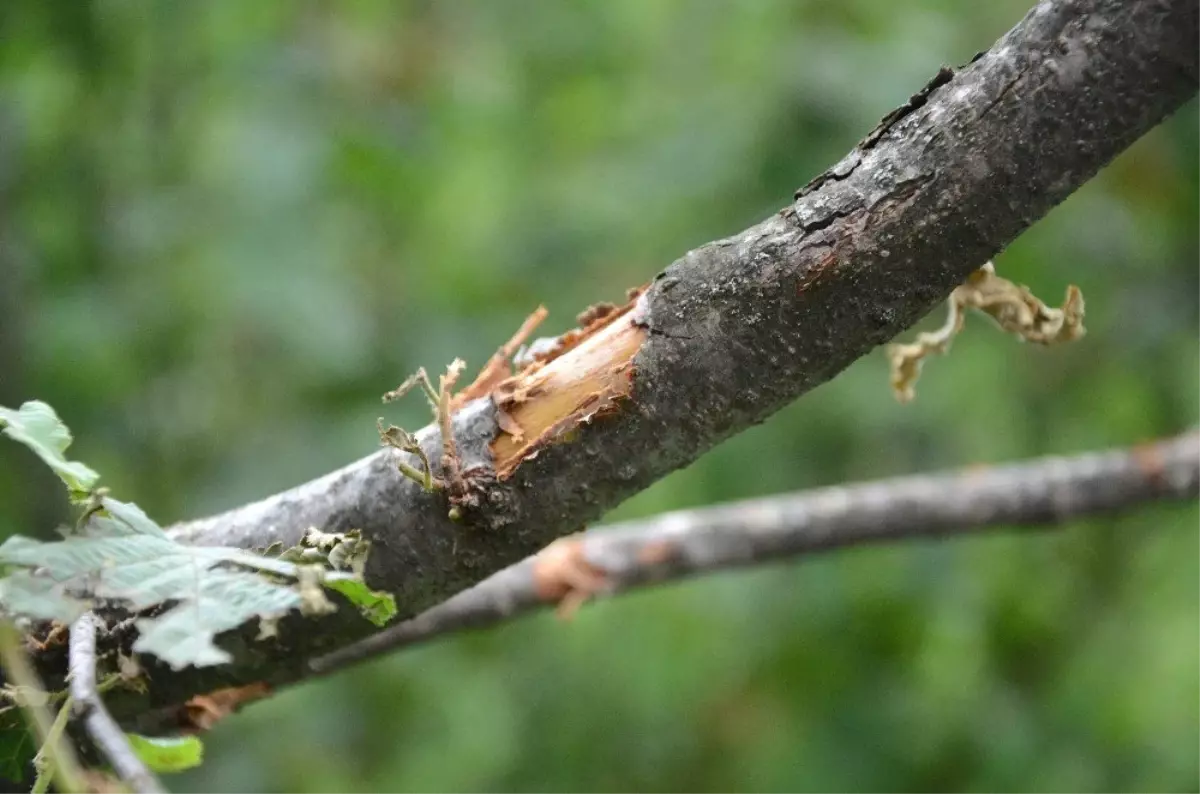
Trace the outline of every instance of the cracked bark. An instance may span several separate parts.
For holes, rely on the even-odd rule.
[[[631,390],[585,421],[561,424],[532,450],[507,449],[502,477],[494,477],[503,440],[495,403],[486,397],[464,405],[453,421],[464,470],[475,472],[479,504],[460,525],[450,521],[444,496],[424,492],[396,472],[393,450],[383,450],[306,485],[218,516],[179,524],[173,531],[187,542],[255,547],[295,542],[309,525],[332,531],[360,528],[374,545],[367,573],[370,585],[394,592],[403,617],[412,616],[582,527],[629,496],[836,375],[857,358],[917,322],[969,274],[1197,91],[1197,1],[1046,0],[984,54],[959,70],[942,69],[928,86],[891,114],[840,162],[799,191],[793,204],[748,230],[691,251],[657,275],[637,303],[608,326],[624,346],[590,340],[544,366],[562,385],[624,366]],[[254,626],[221,638],[236,660],[227,666],[174,673],[149,661],[151,691],[110,698],[113,713],[148,730],[177,720],[184,700],[200,692],[261,681],[276,686],[307,675],[306,660],[369,634],[372,627],[345,608],[329,618],[284,620],[277,640],[254,642]],[[52,649],[37,658],[44,675],[62,680],[62,654]],[[432,460],[440,456],[438,429],[431,426],[417,435]],[[565,416],[584,416],[583,403],[564,406]]]

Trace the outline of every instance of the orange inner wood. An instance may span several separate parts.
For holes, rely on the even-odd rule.
[[[607,323],[570,350],[542,365],[517,374],[493,395],[500,410],[505,411],[521,430],[519,437],[507,432],[500,433],[490,446],[499,478],[504,479],[529,455],[597,413],[612,409],[618,400],[628,396],[632,389],[632,360],[645,340],[646,329],[632,323],[632,302],[618,317]]]

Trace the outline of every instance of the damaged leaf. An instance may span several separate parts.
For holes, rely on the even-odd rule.
[[[394,597],[390,593],[371,590],[362,579],[371,542],[364,538],[360,530],[353,530],[343,533],[327,533],[311,527],[304,534],[300,544],[281,553],[282,559],[308,563],[326,563],[336,571],[350,571],[354,576],[325,576],[323,580],[324,587],[340,593],[356,606],[361,614],[377,626],[386,625],[396,614],[397,610]],[[324,609],[319,602],[324,596],[317,587],[312,609]]]
[[[305,532],[299,545],[286,550],[280,555],[281,559],[299,562],[327,561],[334,570],[349,570],[358,575],[362,575],[371,543],[362,536],[361,530],[353,530],[343,533],[321,531],[314,527],[310,527]]]

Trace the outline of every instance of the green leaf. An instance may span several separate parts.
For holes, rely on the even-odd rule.
[[[233,548],[189,546],[176,542],[134,505],[102,497],[103,512],[91,515],[80,533],[54,542],[42,542],[15,535],[0,545],[0,563],[20,568],[0,582],[0,604],[10,613],[69,622],[89,607],[91,599],[108,599],[136,612],[171,601],[177,604],[161,616],[137,620],[139,635],[133,649],[157,656],[177,670],[189,665],[206,666],[230,662],[230,656],[213,643],[214,636],[256,617],[275,618],[301,606],[301,596],[295,587],[271,581],[244,568],[252,568],[294,578],[298,566]]]
[[[329,578],[325,586],[340,593],[355,605],[363,616],[377,626],[386,625],[397,613],[395,599],[390,593],[370,590],[361,579],[347,577],[345,578]]]
[[[49,543],[14,535],[0,546],[0,564],[17,568],[0,582],[0,606],[10,613],[70,623],[99,598],[136,612],[172,602],[165,614],[138,619],[134,651],[156,655],[174,669],[217,665],[231,661],[230,655],[213,643],[216,636],[256,618],[270,622],[295,609],[314,615],[334,608],[323,595],[322,586],[344,593],[369,620],[381,626],[397,612],[391,595],[370,592],[355,574],[327,571],[323,565],[304,565],[235,548],[193,546],[177,543],[135,505],[100,496],[97,508],[77,533]],[[347,565],[361,568],[368,545],[356,534],[319,534],[321,548],[309,547],[320,563],[327,563],[329,554],[340,550]],[[261,576],[258,571],[274,574],[272,578]]]
[[[76,499],[94,489],[99,476],[95,471],[80,462],[67,460],[64,453],[73,441],[68,428],[58,417],[52,407],[41,401],[30,401],[25,403],[16,411],[0,406],[0,425],[5,435],[27,446],[58,474]]]
[[[200,739],[194,736],[180,737],[148,737],[131,733],[126,735],[132,748],[137,755],[152,771],[162,773],[171,773],[183,771],[201,765],[203,758],[203,745]]]
[[[54,620],[66,624],[71,623],[90,608],[90,602],[73,597],[67,594],[62,584],[47,576],[40,576],[29,570],[17,570],[0,581],[0,603],[11,615],[21,615],[37,620]]]

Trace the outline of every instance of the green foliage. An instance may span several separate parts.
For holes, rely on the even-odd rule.
[[[80,462],[67,460],[64,453],[73,441],[69,430],[59,419],[51,406],[39,401],[30,401],[25,403],[16,411],[0,406],[0,425],[5,435],[27,446],[41,458],[65,483],[73,497],[81,498],[91,491],[100,475]]]
[[[296,577],[296,565],[231,548],[186,546],[175,541],[135,506],[104,497],[77,533],[55,542],[42,542],[15,535],[0,545],[0,563],[16,569],[0,582],[0,603],[10,614],[69,623],[92,606],[92,599],[102,599],[139,612],[174,600],[179,603],[160,616],[137,620],[139,635],[133,650],[156,655],[175,668],[221,664],[230,660],[229,654],[213,645],[214,636],[256,617],[274,619],[302,605],[300,594],[295,588],[276,583],[243,569],[263,570],[283,576]]]
[[[329,589],[339,592],[358,608],[363,615],[375,625],[382,627],[392,620],[397,613],[397,606],[394,597],[389,593],[371,590],[361,579],[344,577],[325,580]]]
[[[25,778],[27,767],[32,761],[38,749],[31,731],[27,727],[19,710],[13,709],[0,714],[0,778],[18,782]]]
[[[132,650],[155,655],[176,669],[217,665],[231,661],[231,656],[212,642],[217,635],[257,618],[269,626],[293,608],[310,615],[332,610],[318,585],[336,586],[375,623],[386,622],[396,611],[390,597],[369,590],[360,579],[370,545],[357,532],[348,534],[308,532],[303,549],[289,550],[276,559],[234,548],[185,545],[176,541],[134,504],[120,502],[99,492],[90,495],[79,490],[84,483],[93,488],[98,474],[61,456],[71,441],[68,429],[45,403],[26,403],[20,413],[23,423],[10,422],[13,437],[32,447],[89,504],[78,530],[58,541],[44,542],[14,534],[0,546],[0,564],[10,571],[0,582],[0,607],[8,614],[69,624],[100,600],[139,613],[171,602],[174,606],[158,616],[137,618],[138,637]],[[354,570],[350,572],[325,572],[325,563]]]
[[[617,299],[690,249],[770,216],[936,72],[985,48],[1028,11],[1034,0],[697,3],[677,0],[253,3],[236,0],[160,3],[3,0],[0,16],[0,405],[42,395],[65,415],[105,482],[162,520],[214,514],[329,472],[377,448],[378,392],[421,365],[461,357],[477,368],[541,301],[551,310],[543,332],[558,333],[589,303]],[[171,781],[175,791],[1196,790],[1200,736],[1200,540],[1196,505],[1175,505],[1085,523],[1062,532],[873,548],[666,587],[587,608],[567,627],[547,616],[448,640],[278,694],[223,722],[206,739],[206,764]],[[977,328],[922,376],[919,400],[901,407],[887,394],[883,351],[620,507],[611,520],[845,481],[1129,444],[1200,423],[1200,337],[1196,335],[1200,149],[1193,103],[1011,244],[996,262],[999,272],[1048,299],[1075,282],[1088,299],[1088,336],[1078,344],[1041,350]],[[46,533],[67,517],[55,479],[10,444],[0,448],[0,532]],[[389,408],[389,422],[416,429],[430,420],[417,399]],[[943,309],[897,342],[941,324]]]
[[[159,773],[177,773],[198,766],[202,763],[204,751],[203,742],[196,736],[174,737],[149,737],[136,734],[126,734],[129,743],[140,759],[153,771]]]

